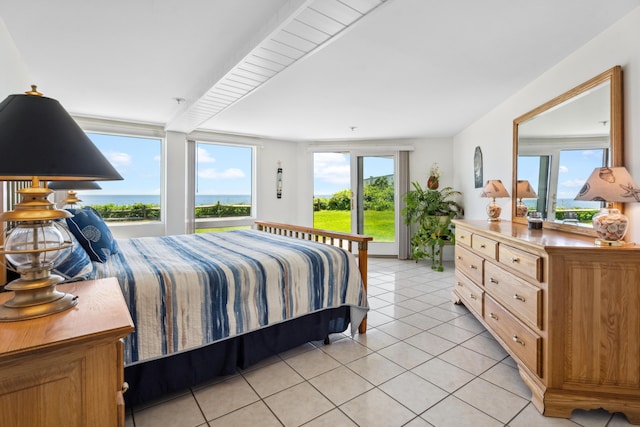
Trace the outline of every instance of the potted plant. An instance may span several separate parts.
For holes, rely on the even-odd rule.
[[[463,214],[463,209],[456,199],[462,194],[451,187],[445,187],[441,189],[423,189],[419,183],[413,182],[413,188],[403,196],[405,206],[401,211],[406,224],[414,224],[415,228],[411,238],[412,256],[415,260],[426,258],[432,259],[432,269],[439,271],[444,271],[440,260],[440,256],[443,245],[455,243],[455,234],[450,220]]]

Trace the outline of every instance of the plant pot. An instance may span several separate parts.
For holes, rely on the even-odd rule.
[[[439,180],[438,178],[434,176],[430,176],[428,179],[427,184],[428,189],[434,190],[438,189],[439,185]]]

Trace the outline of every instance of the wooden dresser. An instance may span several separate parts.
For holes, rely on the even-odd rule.
[[[124,426],[124,402],[122,397],[124,382],[123,338],[133,331],[133,324],[116,278],[60,285],[58,289],[77,295],[80,299],[77,306],[63,312],[36,319],[14,322],[0,323],[0,426],[23,427],[45,426],[52,427],[93,426]],[[12,294],[0,294],[0,303],[6,301]]]
[[[454,302],[465,304],[493,335],[518,364],[520,375],[532,391],[532,402],[543,415],[569,418],[574,409],[592,409],[603,408],[611,412],[623,412],[631,423],[640,425],[640,247],[632,245],[618,248],[595,247],[593,238],[548,229],[530,230],[527,225],[508,222],[496,222],[455,220],[456,232]]]

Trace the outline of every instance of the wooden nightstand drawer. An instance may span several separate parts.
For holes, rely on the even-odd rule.
[[[458,271],[455,272],[455,292],[464,302],[465,306],[475,311],[479,316],[483,316],[483,309],[484,291],[465,276]]]
[[[455,233],[455,237],[456,243],[458,243],[466,246],[471,247],[472,243],[472,234],[470,231],[458,228],[456,228]]]
[[[542,281],[542,259],[540,256],[511,247],[507,245],[500,244],[498,248],[498,261],[502,264],[540,282]]]
[[[489,262],[485,262],[484,271],[484,285],[488,293],[506,307],[519,318],[528,322],[535,327],[542,329],[542,317],[541,313],[542,295],[542,290],[507,272],[500,267]]]
[[[542,376],[542,359],[541,355],[542,343],[542,338],[536,334],[529,328],[512,315],[488,295],[485,294],[484,302],[485,306],[484,319],[490,327],[529,369],[534,372],[539,376]]]
[[[498,243],[495,241],[485,237],[478,235],[474,235],[472,242],[472,248],[478,252],[491,259],[496,260],[497,258]]]
[[[481,285],[483,284],[483,269],[484,259],[468,250],[456,245],[455,250],[455,263],[456,269],[464,273],[468,277],[473,280],[476,284]]]
[[[133,331],[133,323],[118,283],[115,278],[60,284],[57,290],[71,292],[79,297],[78,305],[70,309],[44,317],[14,322],[3,323],[0,329],[0,408],[3,419],[9,420],[11,426],[28,427],[73,426],[112,427],[125,425],[124,402],[122,398],[122,385],[124,381],[124,360],[122,339]],[[0,296],[0,304],[12,295],[4,294]]]

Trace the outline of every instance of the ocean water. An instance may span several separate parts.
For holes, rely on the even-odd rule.
[[[563,208],[583,208],[598,209],[602,206],[600,202],[579,201],[572,199],[558,199],[556,205],[556,209]],[[535,208],[536,204],[536,200],[528,199],[523,200],[525,205],[531,208]]]
[[[136,203],[141,203],[151,205],[160,205],[160,195],[109,195],[105,194],[95,195],[84,195],[80,192],[77,197],[82,200],[82,204],[86,206],[95,205],[102,205],[112,203],[119,205],[130,205]],[[196,205],[210,205],[219,202],[222,204],[251,204],[251,199],[250,195],[197,195],[195,201]]]

